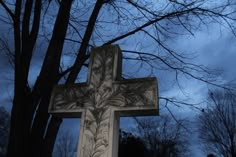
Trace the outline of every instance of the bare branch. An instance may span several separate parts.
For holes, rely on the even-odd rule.
[[[10,16],[14,22],[15,15],[14,14],[3,1],[4,0],[0,0],[0,3]]]
[[[182,61],[180,62],[182,62],[184,66],[178,66],[178,64],[172,64],[170,63],[162,57],[160,57],[154,54],[142,52],[135,51],[123,50],[123,52],[133,53],[135,54],[147,56],[149,56],[151,57],[147,60],[145,61],[157,60],[155,59],[159,60],[165,65],[171,69],[177,72],[178,73],[186,74],[187,75],[194,79],[198,80],[202,82],[204,82],[211,85],[225,89],[229,89],[234,90],[234,89],[230,87],[226,87],[225,84],[223,85],[215,83],[211,80],[207,79],[202,76],[199,76],[199,73],[204,73],[209,74],[209,71],[203,67],[201,66],[190,63],[186,63]],[[141,58],[137,59],[137,58],[134,60],[142,60]],[[194,72],[192,71],[199,72],[195,74],[194,73]],[[126,59],[130,59],[132,58],[128,58]],[[133,57],[132,59],[134,59]]]
[[[75,62],[73,66],[75,66],[74,67],[70,73],[67,80],[67,83],[73,83],[75,81],[78,74],[83,64],[86,59],[86,53],[87,47],[91,37],[95,24],[97,18],[100,10],[103,4],[104,4],[102,0],[98,0],[95,5],[94,8],[94,9],[91,15],[88,23],[87,28],[84,35],[81,45],[78,51],[78,55]]]

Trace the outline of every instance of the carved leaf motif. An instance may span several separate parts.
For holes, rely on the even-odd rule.
[[[118,93],[113,94],[106,102],[106,105],[118,106],[121,107],[126,105],[127,104],[125,96],[120,93],[116,92]]]
[[[139,84],[135,83],[137,84],[125,84],[118,86],[114,87],[114,91],[111,96],[106,102],[106,105],[110,105],[119,107],[126,106],[140,106],[149,105],[153,104],[153,103],[150,98],[150,92],[146,92],[149,90],[151,90],[151,85],[147,83],[145,84]]]
[[[109,125],[110,109],[107,108],[107,109],[101,111],[97,121],[97,128],[95,137],[95,146],[94,150],[93,157],[98,157],[103,154],[104,154],[107,148],[108,144],[108,137]]]
[[[106,100],[110,98],[113,92],[112,89],[112,56],[113,58],[112,53],[107,53],[105,50],[104,52],[96,54],[96,60],[94,60],[92,67],[91,88],[95,89],[93,100],[94,100],[93,105],[93,109],[91,108],[89,113],[87,117],[90,123],[90,127],[87,128],[90,135],[93,136],[93,151],[90,157],[103,157],[108,156],[104,154],[106,154],[108,143],[109,120],[110,116],[110,110],[107,106],[106,104]],[[94,121],[90,122],[92,120]],[[96,130],[95,128],[96,125]]]
[[[121,107],[126,106],[141,106],[145,105],[152,104],[151,100],[153,96],[149,96],[153,93],[149,83],[143,84],[145,83],[134,83],[126,84],[114,83],[113,75],[115,71],[113,73],[114,53],[109,51],[104,51],[97,53],[93,54],[94,59],[91,60],[91,66],[90,83],[88,87],[85,87],[83,83],[81,88],[74,86],[69,86],[63,89],[63,92],[58,92],[58,94],[55,94],[54,102],[56,109],[72,109],[84,108],[86,113],[85,114],[84,130],[85,142],[82,147],[85,154],[82,156],[87,157],[107,157],[108,144],[109,134],[109,128],[111,109],[109,106]]]
[[[91,72],[92,72],[91,74],[91,78],[90,82],[93,87],[96,88],[100,86],[102,80],[104,80],[104,75],[105,77],[104,70],[105,70],[104,59],[102,56],[103,53],[96,53],[94,57],[96,57],[96,59],[94,59],[94,61],[92,65]]]
[[[101,120],[100,125],[104,124],[103,123],[103,121],[108,120],[109,120],[110,116],[110,110],[107,106],[104,111],[105,112],[102,112],[101,116],[102,122]]]
[[[99,147],[95,148],[96,150],[94,154],[93,153],[93,157],[101,157],[103,155],[105,157],[105,155],[104,155],[106,150],[106,146],[104,145],[100,145]]]
[[[55,93],[54,100],[54,105],[55,109],[75,109],[79,107],[85,107],[89,109],[93,109],[94,103],[94,94],[90,94],[93,93],[95,93],[89,89],[81,88],[83,89],[70,88],[72,89],[67,88],[65,89],[64,89],[62,93]]]
[[[58,95],[56,92],[54,99],[54,103],[53,101],[55,109],[60,109],[61,108],[67,103],[65,99],[64,98],[64,94],[59,93]]]
[[[89,134],[94,137],[95,133],[96,135],[96,130],[97,126],[96,119],[94,116],[94,114],[90,111],[92,110],[87,110],[86,115],[85,125],[87,133],[88,134]]]
[[[94,140],[92,136],[86,135],[85,134],[86,138],[86,144],[84,148],[83,148],[85,153],[84,156],[87,157],[92,157],[93,153]]]

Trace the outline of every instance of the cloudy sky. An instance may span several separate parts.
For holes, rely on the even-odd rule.
[[[236,64],[236,37],[226,28],[214,24],[210,24],[207,28],[194,32],[194,36],[188,35],[178,37],[173,44],[170,40],[170,43],[176,50],[188,53],[194,53],[194,58],[191,62],[205,65],[210,68],[215,69],[219,69],[223,72],[216,78],[222,83],[233,82],[236,78],[236,72],[235,68]],[[156,74],[158,79],[159,87],[159,95],[162,96],[174,97],[187,100],[186,101],[199,103],[200,101],[204,107],[206,101],[208,89],[213,87],[199,81],[186,78],[180,79],[181,86],[184,87],[182,91],[175,82],[174,77],[170,74],[161,72]],[[5,107],[10,111],[10,106],[13,96],[13,68],[9,65],[9,61],[4,53],[0,51],[0,105]],[[195,116],[198,114],[198,110],[195,110],[187,106],[175,107],[177,106],[170,106],[171,111],[178,117],[184,118],[188,119],[194,123],[196,118]],[[78,133],[79,123],[79,119],[75,120],[66,120],[63,125],[62,129],[66,129],[73,130],[75,135]],[[192,150],[196,156],[204,155],[200,148],[196,137],[193,137],[193,143]],[[39,71],[40,62],[38,60],[31,70],[31,80],[33,83]],[[133,125],[132,119],[122,118],[121,121],[121,127],[128,129]],[[135,69],[127,68],[128,67],[132,67],[134,63],[123,61],[123,70],[125,74]],[[143,77],[150,74],[140,70],[134,77]],[[1,24],[0,33],[8,38],[10,37],[6,35],[7,29]],[[161,107],[160,114],[168,113],[165,108]],[[135,39],[147,43],[149,42],[141,39]],[[128,49],[124,45],[121,49]],[[85,71],[83,75],[87,75]]]
[[[196,63],[205,65],[210,68],[214,69],[218,69],[222,72],[218,77],[219,82],[226,83],[231,82],[231,83],[235,82],[236,76],[236,72],[235,68],[236,64],[235,57],[236,59],[236,39],[234,35],[229,30],[220,28],[214,24],[210,25],[209,24],[209,28],[202,31],[195,32],[194,37],[188,37],[180,38],[177,44],[178,48],[183,50],[197,53],[197,57],[194,62]],[[188,80],[184,79],[184,87],[185,87],[184,91],[187,96],[192,100],[190,101],[198,102],[202,102],[202,106],[206,105],[206,101],[208,89],[213,89],[214,87],[198,81],[194,80]],[[195,122],[196,116],[199,112],[197,110],[193,110],[189,108],[176,108],[175,106],[174,110],[175,114],[179,115],[184,116],[194,122]],[[198,144],[198,143],[194,136],[193,147],[193,152],[196,151],[195,156],[200,156],[204,154]],[[178,89],[174,88],[166,93],[164,92],[160,94],[166,95],[164,94],[171,95],[182,95]],[[162,84],[162,81],[159,81],[159,84]],[[165,86],[165,84],[162,85]]]

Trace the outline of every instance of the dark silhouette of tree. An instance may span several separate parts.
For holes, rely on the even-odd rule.
[[[148,150],[148,156],[151,157],[177,157],[186,156],[188,152],[188,142],[187,138],[188,136],[186,128],[185,130],[186,124],[184,120],[181,120],[175,121],[170,117],[166,115],[165,116],[161,116],[158,118],[141,118],[143,119],[136,118],[137,125],[138,129],[138,133],[139,133],[141,138],[145,143],[146,146]]]
[[[141,138],[136,136],[131,133],[123,131],[120,131],[119,144],[119,148],[118,157],[128,157],[132,156],[137,157],[146,157],[145,155],[147,152],[145,145],[142,139]]]
[[[213,154],[208,154],[207,157],[215,157],[215,155]]]
[[[206,149],[210,150],[216,154],[218,154],[225,157],[235,157],[236,155],[236,105],[236,95],[233,93],[229,91],[214,91],[209,93],[209,98],[208,107],[200,114],[199,119],[199,137],[205,145]]]
[[[154,46],[151,53],[150,48],[144,41],[140,48],[132,48],[127,50],[123,50],[124,59],[129,60],[136,61],[138,66],[147,66],[151,69],[168,70],[174,73],[177,81],[180,74],[214,85],[221,86],[208,77],[211,74],[206,67],[189,62],[188,57],[170,47],[165,41],[170,38],[174,40],[180,35],[185,34],[192,34],[203,25],[214,22],[220,24],[224,24],[233,30],[234,16],[235,11],[233,9],[235,5],[233,1],[225,1],[208,5],[208,0],[180,1],[164,1],[159,4],[153,1],[111,0],[81,1],[65,0],[56,1],[30,0],[0,0],[1,14],[0,18],[2,30],[7,30],[4,35],[2,31],[0,49],[6,53],[10,62],[14,68],[14,98],[11,113],[11,117],[9,141],[7,155],[9,157],[23,156],[28,157],[51,157],[52,151],[58,130],[62,121],[60,117],[51,117],[47,111],[51,92],[53,88],[59,81],[63,84],[69,84],[80,81],[77,78],[82,69],[87,69],[89,53],[92,47],[109,44],[119,44],[123,46],[138,45],[142,41],[136,41],[137,35],[141,35],[145,41],[150,41]],[[36,81],[31,83],[32,69],[37,63],[40,69]],[[69,63],[65,64],[63,58],[69,54],[75,57]],[[177,105],[182,102],[166,97],[160,98]]]
[[[9,131],[10,116],[8,112],[3,108],[5,107],[0,107],[0,157],[5,157],[7,148],[8,135]]]

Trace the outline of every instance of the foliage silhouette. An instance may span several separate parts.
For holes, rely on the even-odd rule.
[[[8,137],[9,131],[10,116],[8,112],[3,108],[5,107],[0,107],[0,157],[5,157],[7,148]]]
[[[147,152],[145,144],[142,139],[136,136],[131,133],[123,131],[120,131],[119,146],[119,150],[118,157],[128,157],[132,156],[139,157],[146,157],[145,155]]]
[[[213,154],[208,154],[207,157],[215,157],[215,155]]]

